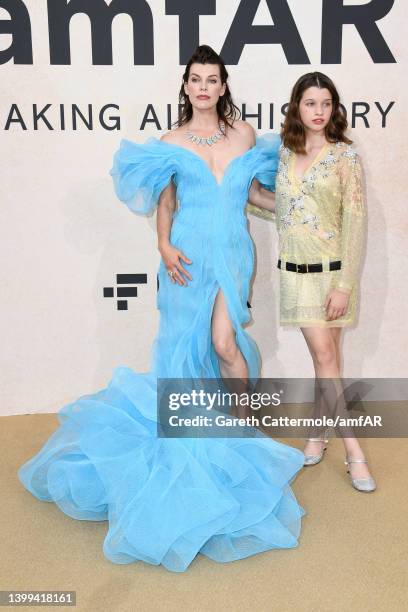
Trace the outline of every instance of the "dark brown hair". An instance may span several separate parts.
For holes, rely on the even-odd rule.
[[[304,127],[301,120],[299,110],[299,105],[304,91],[311,87],[317,87],[321,89],[328,89],[332,97],[332,103],[333,105],[331,118],[325,129],[326,139],[330,142],[335,142],[339,141],[349,144],[353,142],[345,136],[345,132],[348,126],[347,118],[341,105],[338,92],[332,80],[327,76],[319,71],[302,75],[295,84],[292,90],[290,101],[281,134],[284,146],[296,153],[305,153],[306,136]]]
[[[193,115],[193,108],[188,96],[185,94],[184,85],[188,81],[191,67],[193,63],[206,64],[213,64],[219,66],[221,82],[226,84],[225,94],[219,97],[217,104],[217,111],[219,120],[225,122],[225,124],[231,127],[234,122],[241,114],[238,108],[233,102],[230,90],[227,82],[228,74],[224,63],[221,57],[210,47],[206,45],[202,45],[197,47],[186,66],[179,95],[179,102],[181,106],[179,117],[175,124],[179,127],[190,121]]]

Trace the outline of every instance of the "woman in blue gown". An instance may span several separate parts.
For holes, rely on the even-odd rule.
[[[253,244],[248,232],[245,209],[248,198],[258,206],[268,207],[267,187],[273,187],[277,164],[279,140],[263,138],[254,143],[253,129],[237,119],[227,84],[227,73],[221,58],[207,46],[199,47],[187,66],[181,91],[191,116],[181,115],[178,128],[161,140],[152,138],[142,145],[123,139],[111,171],[117,195],[134,213],[149,215],[159,204],[158,227],[161,255],[158,300],[160,325],[149,373],[139,374],[124,365],[116,368],[107,387],[63,407],[58,414],[60,425],[37,454],[17,471],[22,484],[40,500],[55,502],[64,513],[78,520],[109,521],[103,548],[105,556],[114,563],[130,563],[138,560],[161,565],[172,571],[184,571],[199,552],[218,562],[232,561],[274,548],[296,547],[303,511],[288,485],[303,465],[304,455],[295,448],[273,441],[260,432],[253,437],[229,438],[166,438],[157,436],[157,378],[184,378],[198,380],[223,376],[243,380],[260,376],[260,360],[256,345],[243,328],[249,319],[247,304],[254,260]],[[198,145],[198,139],[207,134],[215,118],[220,128],[213,136],[211,147]]]

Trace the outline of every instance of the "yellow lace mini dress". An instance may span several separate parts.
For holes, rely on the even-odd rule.
[[[354,322],[356,313],[359,269],[365,230],[366,212],[363,195],[361,163],[358,155],[352,146],[339,142],[326,144],[321,150],[300,179],[294,172],[296,154],[282,145],[280,151],[280,159],[276,182],[276,208],[275,219],[279,236],[280,282],[280,323],[284,326],[311,327],[341,327],[350,325]],[[324,303],[328,293],[333,287],[350,294],[349,306],[345,315],[333,321],[325,321]],[[305,272],[306,265],[321,264],[322,272]],[[252,212],[266,218],[270,213],[251,207]]]

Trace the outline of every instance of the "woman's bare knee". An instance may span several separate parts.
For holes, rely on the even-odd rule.
[[[213,344],[218,357],[228,365],[232,365],[235,361],[237,357],[238,349],[235,339],[231,336],[216,336],[213,340]]]
[[[314,363],[317,368],[322,369],[337,367],[337,344],[332,334],[330,329],[310,328],[301,328],[306,341]]]
[[[335,343],[327,343],[320,343],[312,347],[311,350],[313,361],[320,367],[326,367],[331,366],[337,363],[337,355]]]

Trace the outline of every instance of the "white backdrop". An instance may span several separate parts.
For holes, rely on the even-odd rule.
[[[33,65],[16,65],[12,60],[0,66],[1,192],[2,303],[1,325],[1,414],[56,411],[63,404],[107,385],[114,366],[127,365],[140,372],[148,370],[151,344],[157,329],[156,278],[159,256],[156,247],[155,220],[133,216],[114,195],[109,171],[113,154],[123,136],[139,142],[161,134],[152,123],[139,130],[147,105],[152,103],[165,131],[167,104],[172,105],[174,119],[183,68],[179,63],[179,17],[165,15],[165,0],[149,1],[154,19],[155,66],[134,66],[132,23],[127,15],[116,16],[113,26],[113,66],[92,66],[89,18],[76,14],[71,21],[71,65],[50,65],[46,0],[26,0],[32,29]],[[269,131],[269,104],[274,103],[275,131],[279,129],[280,108],[288,99],[293,82],[304,72],[319,69],[334,78],[349,113],[354,102],[368,102],[369,129],[359,117],[350,133],[363,159],[366,174],[369,230],[361,283],[361,305],[358,325],[344,333],[345,375],[359,377],[406,377],[406,304],[408,299],[406,234],[408,229],[406,187],[403,174],[407,154],[406,133],[406,26],[402,0],[396,2],[387,16],[377,23],[397,62],[389,64],[374,63],[353,24],[343,27],[342,64],[320,65],[321,0],[288,0],[289,5],[312,64],[289,66],[280,45],[246,45],[238,65],[228,66],[232,91],[237,105],[246,104],[248,112],[257,112],[257,105],[262,103],[262,133]],[[252,217],[250,225],[257,252],[257,265],[251,300],[253,321],[249,329],[261,349],[264,376],[313,376],[312,364],[300,331],[278,328],[278,272],[276,268],[277,238],[274,225]],[[220,50],[239,4],[238,0],[217,1],[216,15],[200,17],[200,41]],[[103,298],[103,288],[114,286],[117,273],[147,273],[148,284],[138,286],[138,297],[128,299],[128,310],[116,310],[116,298]],[[74,131],[70,117],[72,103],[86,113],[89,103],[95,112],[92,131],[80,123]],[[104,104],[117,104],[105,116],[106,123],[115,124],[108,116],[120,116],[120,130],[104,130],[97,117]],[[41,120],[36,131],[33,125],[33,104],[40,109],[51,103],[46,115],[53,131]],[[260,3],[254,24],[272,24],[266,1]],[[27,129],[17,122],[5,125],[15,103]],[[384,129],[376,102],[384,109],[393,101]],[[0,51],[9,47],[12,35],[0,34]],[[64,105],[66,120],[65,130],[61,129],[59,105]],[[0,20],[10,16],[0,7]],[[345,0],[344,5],[368,3]]]

